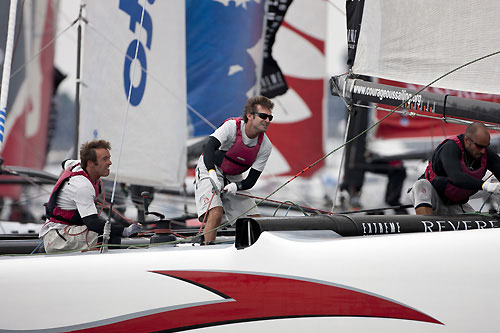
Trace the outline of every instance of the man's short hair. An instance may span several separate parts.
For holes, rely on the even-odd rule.
[[[272,111],[274,104],[270,99],[264,96],[253,96],[247,100],[244,110],[243,117],[245,124],[248,120],[248,114],[252,114],[257,112],[257,105],[261,105],[263,107],[267,108]]]
[[[482,123],[480,122],[474,122],[470,124],[469,124],[466,129],[464,134],[470,138],[471,137],[475,137],[476,134],[479,130],[488,131],[487,127]]]
[[[92,140],[81,145],[80,152],[80,156],[81,164],[82,168],[86,169],[88,161],[91,161],[97,164],[97,157],[95,149],[99,149],[103,148],[111,151],[111,146],[109,142],[105,140]]]

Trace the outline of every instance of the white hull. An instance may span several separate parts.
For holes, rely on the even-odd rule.
[[[328,231],[292,232],[264,232],[254,245],[239,251],[232,245],[197,247],[185,245],[175,248],[158,248],[143,250],[119,250],[104,254],[95,253],[25,257],[19,258],[5,257],[0,260],[0,285],[2,292],[0,331],[72,331],[81,329],[130,332],[153,331],[254,332],[258,330],[268,332],[345,332],[462,332],[495,331],[500,323],[497,315],[500,296],[498,258],[500,254],[500,229],[489,229],[438,233],[423,233],[341,238]]]

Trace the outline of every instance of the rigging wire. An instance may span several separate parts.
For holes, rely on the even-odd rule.
[[[401,109],[404,104],[409,102],[413,97],[440,80],[449,75],[459,70],[472,64],[490,57],[500,54],[500,50],[472,60],[453,69],[443,74],[412,94],[405,100],[402,101],[399,105],[394,108],[386,115],[363,131],[359,133],[338,147],[332,150],[316,161],[312,163],[280,186],[263,199],[258,202],[252,207],[243,213],[238,217],[233,220],[243,216],[252,209],[260,204],[265,200],[269,198],[287,185],[292,181],[306,172],[314,166],[339,150],[373,129],[398,110]],[[214,230],[227,226],[232,221],[228,221],[227,223],[222,224]],[[347,74],[343,74],[338,77],[346,75]]]
[[[58,39],[63,35],[80,20],[83,19],[79,16],[69,25],[54,37],[35,54],[25,63],[18,68],[12,73],[10,77],[12,78],[31,62],[37,58],[45,49],[51,45]],[[112,46],[121,53],[123,52],[114,42],[109,39],[97,29],[93,26],[91,22],[85,21],[86,25],[90,28],[96,32],[96,34],[108,42]],[[209,126],[214,129],[218,128],[197,111],[197,110],[187,103],[185,103],[188,110],[189,110],[197,116]],[[154,80],[166,91],[170,93],[173,97],[182,102],[184,102],[177,96],[167,87],[152,73],[147,74]],[[114,194],[116,183],[116,175],[115,178],[115,182],[113,188],[113,192],[111,201],[113,202]],[[125,54],[125,55],[129,60],[133,61],[134,59],[129,56]],[[147,69],[142,68],[142,64],[140,64],[142,70],[147,72]],[[109,206],[112,207],[113,203]],[[120,150],[121,153],[121,147]]]
[[[289,113],[286,107],[281,101],[278,95],[274,99],[275,104],[279,106],[282,111],[286,114],[290,114]],[[277,182],[279,182],[279,181],[275,174],[272,174],[268,176],[265,178],[270,178]],[[306,198],[302,198],[303,202],[310,206],[313,204]],[[293,189],[292,189],[288,192],[291,194],[295,195],[298,193]],[[300,192],[299,195],[300,196],[301,196]]]
[[[10,74],[10,79],[14,78],[18,74],[29,64],[34,60],[38,58],[41,54],[66,32],[79,21],[76,19],[68,26],[55,36],[38,50],[34,55]],[[31,150],[31,146],[26,147],[30,153],[35,154],[39,154],[41,157],[41,152]],[[19,29],[16,39],[16,43],[14,46],[14,52],[17,45],[19,35],[21,29]],[[23,134],[17,133],[15,134],[20,137]],[[21,20],[23,17],[21,14]],[[24,0],[23,1],[23,7],[24,5]]]
[[[236,192],[237,195],[254,199],[264,200],[270,202],[280,204],[280,206],[284,205],[295,206],[300,209],[303,213],[306,210],[314,211],[330,215],[335,213],[315,208],[309,207],[303,205],[299,205],[290,200],[284,201],[280,201],[267,198],[267,199],[260,197],[243,193],[240,193]]]
[[[342,145],[334,149],[315,162],[311,164],[298,173],[293,177],[284,183],[265,198],[257,198],[261,200],[255,204],[252,208],[256,207],[265,200],[272,201],[270,197],[298,177],[315,165],[340,149],[349,144],[362,135],[377,126],[394,112],[409,113],[406,111],[399,111],[402,105],[410,100],[414,95],[419,93],[426,88],[439,80],[452,73],[468,65],[499,53],[499,51],[486,56],[479,58],[474,61],[472,61],[444,74],[421,89],[404,101],[398,106],[393,109],[386,109],[379,107],[377,108],[389,112],[389,113],[364,131],[347,141]],[[233,223],[236,219],[245,215],[250,209],[230,221],[228,221],[211,230],[205,230],[203,234],[223,228]],[[185,239],[162,243],[157,243],[153,245],[174,244],[184,242],[189,242],[195,237],[193,236]],[[426,117],[439,120],[443,120],[443,118],[429,116],[417,114],[411,111],[409,115],[416,116]],[[465,125],[469,121],[452,118],[458,121],[462,121]],[[482,215],[491,216],[488,214],[480,214]]]
[[[283,184],[266,197],[267,199],[280,190],[296,178],[300,176],[312,167],[329,156],[352,142],[362,135],[369,131],[386,119],[390,115],[398,110],[401,106],[415,95],[419,93],[424,89],[448,75],[458,70],[471,64],[497,54],[500,53],[500,50],[491,54],[478,58],[459,67],[439,77],[433,81],[403,102],[398,106],[392,110],[387,115],[371,126],[348,141],[344,142],[344,144],[331,151],[327,154],[301,171],[289,180]],[[49,44],[53,43],[56,39],[66,31],[73,25],[75,24],[76,20],[71,25],[62,32],[55,37]],[[115,182],[113,188],[113,197],[114,193],[116,184],[116,175],[115,178]],[[14,72],[11,77],[18,73],[19,69]],[[47,45],[38,53],[40,53],[49,45]],[[196,111],[188,105],[188,109]],[[168,92],[169,90],[160,83]],[[28,62],[33,60],[35,58],[31,58]],[[262,199],[256,206],[262,202]],[[142,17],[141,19],[141,25],[142,23]]]
[[[189,110],[210,127],[215,130],[217,127],[193,107],[180,98],[167,87],[163,83],[160,79],[146,69],[142,68],[142,63],[141,66],[141,70],[147,73],[149,77],[156,81],[159,85],[161,87],[172,96],[187,107],[188,111]],[[11,79],[15,76],[30,63],[34,60],[38,58],[42,52],[50,46],[63,35],[71,28],[83,18],[77,17],[74,21],[69,24],[66,28],[61,31],[53,38],[46,44],[42,46],[38,52],[36,53],[28,60],[14,71],[11,73],[10,77]],[[131,61],[135,59],[124,53],[112,40],[109,39],[97,29],[93,26],[91,22],[86,22],[88,27],[95,31],[97,35],[104,39],[108,43],[119,52],[123,54],[127,58]]]
[[[148,72],[148,70],[142,67],[142,64],[140,64],[141,68],[141,71],[145,72],[148,76],[152,78],[155,82],[167,92],[178,101],[186,106],[188,110],[189,110],[193,113],[214,130],[218,128],[212,123],[193,107],[183,100],[163,84],[164,83],[151,72]],[[122,49],[116,45],[113,41],[109,39],[103,34],[94,26],[89,22],[87,26],[91,29],[95,31],[97,35],[104,39],[107,42],[121,54],[131,61],[135,60],[128,55],[129,54],[124,54]]]
[[[343,154],[342,152],[341,160],[337,177],[337,185],[335,189],[331,211],[332,212],[335,210],[337,199],[338,194],[341,182],[341,177],[342,175],[347,152],[346,149],[343,149]],[[350,125],[351,119],[351,114],[349,111],[348,115],[348,119],[346,125],[344,136],[344,143],[347,141],[348,129]]]
[[[117,164],[116,171],[113,183],[112,193],[110,202],[111,208],[114,201],[114,197],[116,188],[117,180],[119,172],[125,134],[130,106],[130,101],[132,93],[132,88],[135,77],[136,69],[138,63],[137,58],[139,46],[139,42],[141,39],[144,15],[146,3],[146,0],[144,0],[142,8],[141,18],[139,26],[139,34],[136,45],[134,57],[132,61],[134,64],[132,71],[132,76],[129,87],[127,95],[127,102],[125,110],[125,116],[123,121],[121,138]]]
[[[410,101],[413,97],[445,77],[463,68],[480,61],[493,56],[500,54],[500,50],[477,58],[459,66],[443,74],[412,94],[405,100],[403,101],[386,115],[382,118],[370,126],[365,130],[361,132],[344,144],[345,145],[349,144],[361,136],[370,131],[377,126],[395,112],[401,109],[404,104]],[[341,148],[340,146],[324,156],[321,160],[332,154],[334,152]],[[347,74],[342,74],[337,77],[344,76]],[[345,97],[340,97],[343,99]]]
[[[46,48],[53,44],[58,37],[59,37],[77,21],[75,21],[68,27],[45,45],[35,54],[27,61],[19,67],[10,75],[10,80],[25,67],[31,62],[35,59],[37,59],[41,53],[45,51]],[[23,0],[20,9],[20,17],[17,32],[15,38],[13,50],[13,57],[15,57],[19,39],[23,30],[24,9],[25,5],[25,0]],[[23,147],[28,153],[33,154],[37,154],[40,158],[44,156],[43,152],[33,150],[31,146]],[[22,138],[23,134],[19,132],[15,132],[10,134],[13,140],[17,138]],[[38,13],[32,13],[32,15],[36,15]]]
[[[196,115],[207,124],[214,129],[218,128],[214,125],[190,105],[186,103],[187,108]],[[90,23],[89,22],[88,27],[94,30],[98,35],[104,39],[111,45],[120,52],[122,52],[120,48],[119,48],[110,40]],[[148,77],[150,75],[159,85],[177,99],[180,100],[175,94],[158,79],[153,75],[155,74],[148,73]],[[142,64],[141,66],[143,71],[147,72],[147,70],[143,68],[142,68]],[[130,58],[127,54],[125,56]]]
[[[38,52],[34,54],[31,58],[22,65],[15,70],[10,76],[11,79],[30,63],[34,60],[38,58],[43,51],[50,46],[60,37],[79,21],[79,17],[72,22],[72,23],[59,33],[46,44],[42,46]]]
[[[332,205],[331,211],[332,213],[335,209],[337,198],[340,186],[340,180],[341,178],[347,152],[346,149],[343,149],[341,160],[337,177],[337,184],[334,195]],[[345,129],[344,138],[344,143],[347,142],[348,132],[348,131],[352,117],[352,109],[351,105],[348,105],[346,101],[342,98],[341,99],[344,103],[348,111],[348,117]],[[334,86],[337,91],[338,94],[339,92],[339,88],[336,82],[333,82]]]
[[[407,110],[396,110],[395,113],[406,115],[410,117],[417,117],[426,118],[434,120],[439,120],[443,122],[457,124],[466,126],[474,122],[473,121],[464,119],[448,117],[441,117],[422,114],[414,112],[410,112]],[[378,106],[371,106],[359,104],[353,104],[354,106],[362,108],[370,109],[374,109],[387,112],[391,112],[393,110]],[[500,131],[500,125],[484,124],[490,129]]]
[[[327,0],[327,3],[337,10],[340,13],[344,16],[346,16],[346,13],[338,6],[332,1],[334,0]]]
[[[42,186],[42,185],[36,183],[30,176],[22,174],[9,168],[10,167],[5,167],[3,170],[8,172],[8,175],[14,175],[23,179],[30,183],[32,185],[36,187],[49,194],[52,192],[50,191]]]
[[[125,134],[130,106],[130,101],[132,93],[132,86],[134,81],[136,70],[138,50],[139,48],[141,38],[146,2],[146,0],[144,0],[142,8],[141,18],[139,26],[139,33],[136,45],[133,64],[132,75],[127,96],[127,102],[125,110],[125,114],[122,127],[122,131],[118,156],[118,160],[117,164],[116,171],[113,183],[113,187],[111,196],[108,219],[106,220],[104,229],[103,238],[103,247],[101,247],[100,252],[103,253],[107,251],[107,243],[109,239],[110,235],[111,226],[110,226],[115,193],[116,191],[116,185],[120,167],[121,157],[123,149]]]

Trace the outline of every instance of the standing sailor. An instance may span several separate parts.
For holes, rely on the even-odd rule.
[[[473,208],[467,203],[470,197],[481,189],[494,194],[500,194],[500,183],[482,182],[487,169],[491,171],[500,180],[500,157],[490,147],[490,135],[487,128],[483,123],[476,122],[469,125],[464,133],[444,140],[435,150],[424,173],[414,185],[409,194],[418,215],[450,215],[474,212]]]
[[[231,221],[243,214],[250,216],[260,216],[254,200],[248,197],[236,195],[237,191],[241,193],[250,193],[246,191],[254,186],[263,170],[271,152],[272,148],[271,142],[265,134],[272,119],[273,101],[263,96],[255,96],[248,99],[244,109],[243,118],[232,118],[227,120],[210,136],[196,167],[196,174],[195,197],[199,221],[206,221],[204,237],[206,245],[216,239],[216,229],[221,223],[223,213]],[[246,178],[243,178],[243,173],[250,169]],[[219,191],[223,187],[222,196]]]
[[[103,234],[105,221],[98,217],[97,209],[95,204],[100,190],[99,178],[109,176],[111,163],[110,156],[110,143],[104,140],[96,140],[82,144],[80,151],[80,160],[67,160],[63,162],[63,171],[52,192],[46,208],[48,219],[38,235],[43,240],[46,253],[70,250],[86,250],[96,245],[98,237]],[[110,242],[119,244],[122,236],[126,237],[138,233],[141,229],[140,225],[132,224],[126,228],[117,224],[111,224]]]

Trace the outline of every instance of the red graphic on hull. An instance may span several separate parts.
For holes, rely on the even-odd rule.
[[[174,309],[89,329],[95,332],[125,331],[130,332],[159,331],[177,332],[197,328],[252,321],[286,318],[343,316],[352,317],[373,317],[411,320],[439,324],[443,323],[419,311],[379,296],[316,281],[297,280],[291,277],[284,277],[227,272],[189,271],[153,271],[156,273],[182,280],[213,292],[221,297],[219,300],[201,305],[180,305]]]

